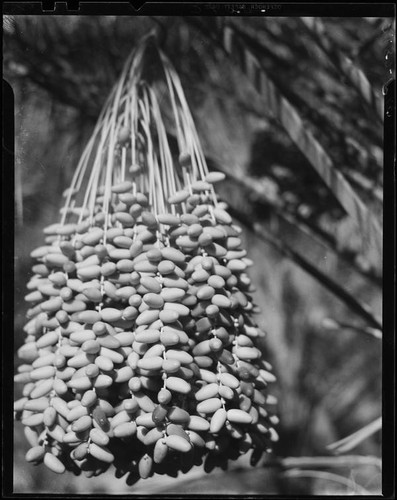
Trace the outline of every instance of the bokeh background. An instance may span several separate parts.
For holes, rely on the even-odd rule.
[[[23,460],[28,447],[19,422],[15,422],[14,485],[15,493],[116,493],[333,494],[379,494],[381,490],[381,356],[382,264],[378,246],[372,244],[374,230],[346,209],[352,197],[360,200],[364,211],[381,231],[383,195],[383,159],[382,88],[394,72],[393,19],[387,18],[212,17],[4,16],[4,77],[12,86],[15,96],[15,350],[23,343],[23,328],[27,307],[23,299],[31,272],[30,250],[42,244],[42,228],[58,220],[63,195],[102,106],[127,57],[143,35],[154,29],[158,42],[178,70],[210,167],[228,174],[218,191],[243,229],[245,245],[254,264],[250,274],[256,287],[254,297],[262,312],[257,321],[268,334],[263,346],[264,357],[272,363],[277,377],[272,393],[278,398],[279,436],[272,459],[253,468],[246,458],[230,466],[230,470],[206,473],[199,468],[177,478],[141,480],[132,487],[109,472],[100,478],[57,476],[42,466],[34,467]],[[259,84],[246,71],[253,56],[263,72]],[[227,53],[222,42],[226,29],[238,47]],[[337,447],[327,446],[359,431]],[[16,399],[23,388],[15,386]],[[343,186],[334,181],[343,176]],[[325,155],[317,155],[320,145]]]

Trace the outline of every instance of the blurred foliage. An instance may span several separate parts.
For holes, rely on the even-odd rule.
[[[306,151],[293,140],[277,118],[264,105],[260,95],[242,76],[241,65],[232,63],[218,37],[226,20],[242,41],[244,50],[254,55],[279,94],[298,112],[303,128],[311,133],[375,219],[381,224],[383,181],[383,126],[375,104],[364,99],[339,66],[347,57],[362,79],[366,79],[376,100],[381,101],[381,90],[393,71],[390,39],[394,20],[381,18],[321,18],[330,51],[326,53],[305,21],[299,18],[215,18],[84,16],[18,16],[5,18],[3,60],[5,77],[15,90],[16,123],[15,348],[22,344],[26,308],[23,298],[30,271],[29,251],[42,243],[42,227],[57,220],[61,196],[68,183],[97,117],[130,51],[147,32],[155,30],[159,46],[168,54],[180,76],[210,166],[224,170],[229,175],[219,192],[234,212],[259,223],[264,239],[246,229],[243,236],[254,265],[251,275],[257,288],[255,299],[263,311],[257,321],[269,333],[264,346],[278,376],[274,389],[278,399],[280,441],[274,451],[279,457],[325,456],[326,446],[376,419],[381,414],[381,345],[369,331],[366,316],[352,312],[341,294],[334,294],[335,284],[358,302],[378,321],[381,314],[381,262],[370,252],[363,251],[360,230],[311,163]],[[328,476],[291,477],[243,464],[243,470],[204,476],[196,470],[189,482],[189,492],[250,493],[348,493],[349,486],[333,483]],[[16,427],[15,492],[126,493],[130,488],[108,475],[97,479],[58,477],[23,462],[27,446]],[[337,469],[341,475],[374,492],[379,492],[379,468],[359,465]],[[185,492],[188,477],[161,484],[155,479],[138,483],[133,492]],[[380,433],[371,436],[353,450],[359,455],[380,457]],[[320,277],[304,270],[279,250],[291,248],[321,273]],[[162,77],[154,61],[148,61],[148,75]],[[331,317],[334,327],[323,321]]]

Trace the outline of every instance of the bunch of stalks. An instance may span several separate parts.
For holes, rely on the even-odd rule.
[[[274,396],[267,394],[267,385],[275,380],[270,364],[263,360],[258,343],[264,335],[252,318],[258,310],[251,297],[252,285],[246,269],[252,264],[241,244],[241,229],[233,223],[225,204],[217,199],[214,185],[223,180],[224,174],[208,170],[191,115],[178,76],[163,53],[156,51],[163,78],[145,78],[145,61],[151,44],[145,42],[132,53],[106,104],[67,189],[59,223],[44,228],[45,244],[30,253],[35,262],[25,299],[29,304],[25,343],[17,352],[22,363],[14,380],[24,384],[22,398],[15,402],[15,415],[22,423],[30,448],[25,457],[29,463],[43,463],[54,472],[84,472],[88,477],[100,474],[114,464],[117,478],[129,473],[130,479],[147,478],[154,473],[174,475],[204,462],[207,471],[252,450],[251,461],[254,465],[277,439]],[[175,132],[177,148],[171,149],[169,130]]]

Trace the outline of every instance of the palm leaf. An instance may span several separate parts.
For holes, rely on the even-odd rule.
[[[379,136],[379,130],[368,129],[364,131],[357,127],[357,120],[354,112],[346,116],[345,102],[339,99],[334,99],[323,106],[322,96],[315,94],[310,86],[294,88],[296,86],[284,75],[290,75],[294,80],[300,78],[307,79],[305,72],[307,61],[307,55],[304,64],[291,67],[289,59],[306,57],[294,48],[294,52],[288,56],[289,60],[283,59],[273,52],[275,44],[263,36],[263,32],[269,35],[269,29],[265,23],[266,29],[258,33],[257,27],[253,28],[247,23],[242,24],[233,18],[233,28],[260,60],[263,68],[282,94],[291,104],[299,109],[302,116],[307,117],[316,128],[316,132],[321,132],[321,140],[331,144],[336,142],[343,146],[343,152],[347,166],[356,164],[355,160],[347,155],[347,151],[353,147],[360,156],[360,163],[361,169],[365,170],[372,167],[383,168],[381,161],[369,151],[372,142],[382,145],[382,140]],[[322,88],[322,80],[326,79],[331,82],[333,89],[339,88],[344,93],[344,88],[340,80],[340,72],[335,71],[333,76],[327,67],[319,64],[311,77],[311,83],[317,89]],[[311,38],[302,37],[305,46],[311,44]]]
[[[364,332],[375,337],[375,338],[382,339],[382,332],[379,330],[371,327],[365,326],[356,326],[356,325],[338,321],[332,318],[324,318],[322,324],[323,328],[330,330],[350,330],[358,332]]]
[[[305,257],[269,231],[264,225],[258,222],[254,221],[249,217],[244,215],[239,211],[234,210],[232,206],[229,206],[229,211],[233,217],[248,228],[260,239],[275,248],[280,254],[289,259],[310,275],[346,305],[351,310],[361,317],[369,324],[378,330],[382,330],[381,319],[376,317],[368,305],[360,302],[356,298],[328,276],[310,263]],[[363,332],[373,336],[370,330],[363,329]],[[374,338],[381,338],[377,336]]]
[[[250,81],[264,100],[265,107],[278,119],[294,142],[305,155],[325,183],[331,190],[341,205],[346,211],[357,223],[361,232],[363,248],[372,249],[376,252],[376,259],[381,262],[382,233],[378,222],[365,206],[341,172],[336,169],[331,159],[321,145],[307,128],[300,117],[298,112],[279,92],[277,88],[262,70],[255,56],[242,45],[238,41],[232,28],[225,26],[223,34],[224,47],[233,59],[238,58],[239,64]]]
[[[351,59],[342,54],[339,50],[335,50],[333,45],[326,32],[325,26],[319,18],[309,17],[303,17],[299,19],[307,29],[313,39],[326,55],[330,61],[342,74],[363,100],[373,117],[373,111],[375,111],[375,115],[382,124],[383,122],[383,107],[381,99],[375,94],[371,85],[363,71],[356,66]]]
[[[293,469],[285,472],[283,476],[290,478],[308,478],[333,482],[340,484],[349,488],[352,490],[351,493],[362,495],[371,495],[371,492],[359,485],[353,480],[345,477],[338,474],[328,472],[313,470],[303,470]]]
[[[357,195],[350,184],[340,171],[335,168],[332,160],[318,141],[305,125],[298,112],[280,92],[261,67],[257,59],[247,47],[241,42],[235,31],[231,26],[224,24],[218,31],[218,38],[215,34],[216,41],[221,44],[223,49],[240,68],[262,99],[266,112],[270,112],[281,124],[294,142],[306,157],[340,204],[356,223],[360,231],[362,246],[362,252],[367,256],[372,250],[374,265],[380,266],[382,257],[382,231],[379,223]],[[199,22],[198,27],[208,33],[208,29]],[[214,36],[212,31],[210,36]]]
[[[375,420],[357,431],[342,439],[327,446],[327,449],[335,453],[343,453],[351,450],[357,446],[366,439],[375,433],[381,430],[382,426],[382,418],[380,417]]]
[[[369,180],[369,179],[358,172],[353,171],[349,171],[346,175],[349,179],[351,183],[356,185],[359,189],[363,190],[367,194],[373,197],[378,203],[383,204],[383,191],[379,187],[375,186],[373,182]]]
[[[371,465],[381,468],[381,461],[378,457],[354,455],[347,455],[345,456],[332,457],[327,456],[303,457],[287,457],[280,460],[282,468],[334,468],[353,467]]]

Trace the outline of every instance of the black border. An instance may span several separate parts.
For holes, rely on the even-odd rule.
[[[365,3],[321,2],[310,3],[288,2],[165,2],[134,0],[119,2],[100,2],[93,0],[78,1],[74,0],[59,2],[52,0],[43,0],[43,2],[3,2],[3,14],[15,15],[20,14],[41,15],[67,14],[72,15],[129,15],[144,16],[148,15],[169,16],[179,15],[228,16],[226,15],[271,17],[284,16],[303,16],[358,17],[364,16],[369,17],[377,16],[384,17],[393,17],[395,13],[394,3],[374,2]],[[261,8],[265,8],[265,13],[260,12]],[[344,12],[339,12],[342,7]]]
[[[3,15],[99,15],[142,16],[152,15],[165,16],[256,16],[267,17],[290,16],[356,17],[366,16],[395,17],[396,11],[395,3],[330,3],[268,2],[148,2],[143,4],[142,0],[119,2],[78,1],[58,2],[46,0],[42,2],[5,2],[2,6]],[[360,496],[360,498],[395,498],[395,334],[395,299],[396,265],[395,261],[396,177],[395,159],[396,145],[395,134],[396,130],[395,85],[395,79],[385,86],[384,162],[383,265],[385,271],[383,285],[383,312],[384,322],[382,383],[383,401],[383,434],[382,451],[383,467],[382,476],[383,494],[379,496]],[[86,498],[126,498],[126,495],[34,494],[12,494],[13,483],[12,479],[13,427],[13,357],[5,355],[13,341],[13,297],[9,291],[14,279],[14,240],[11,236],[14,232],[14,97],[10,85],[3,80],[3,116],[2,124],[3,136],[2,205],[2,318],[3,334],[2,339],[3,355],[2,374],[3,430],[2,443],[3,479],[2,498]],[[346,498],[342,496],[255,495],[249,495],[244,498]],[[200,498],[207,495],[162,495],[161,498]],[[244,495],[210,495],[217,498],[240,498]],[[133,495],[133,487],[130,495],[136,498],[156,497],[154,495]],[[265,6],[266,13],[259,12]]]
[[[14,157],[14,95],[11,87],[3,78],[2,85],[2,157],[3,163],[2,172],[2,225],[1,229],[2,237],[2,359],[2,401],[3,405],[2,424],[3,433],[2,438],[2,459],[4,473],[7,467],[7,458],[13,455],[13,425],[10,420],[13,414],[12,396],[13,392],[12,367],[13,355],[6,357],[5,353],[10,352],[14,353],[14,340],[13,336],[14,326],[14,319],[13,314],[14,308],[12,291],[14,282]],[[11,480],[11,492],[13,474],[11,469],[10,475],[3,474],[3,482],[6,486]]]

